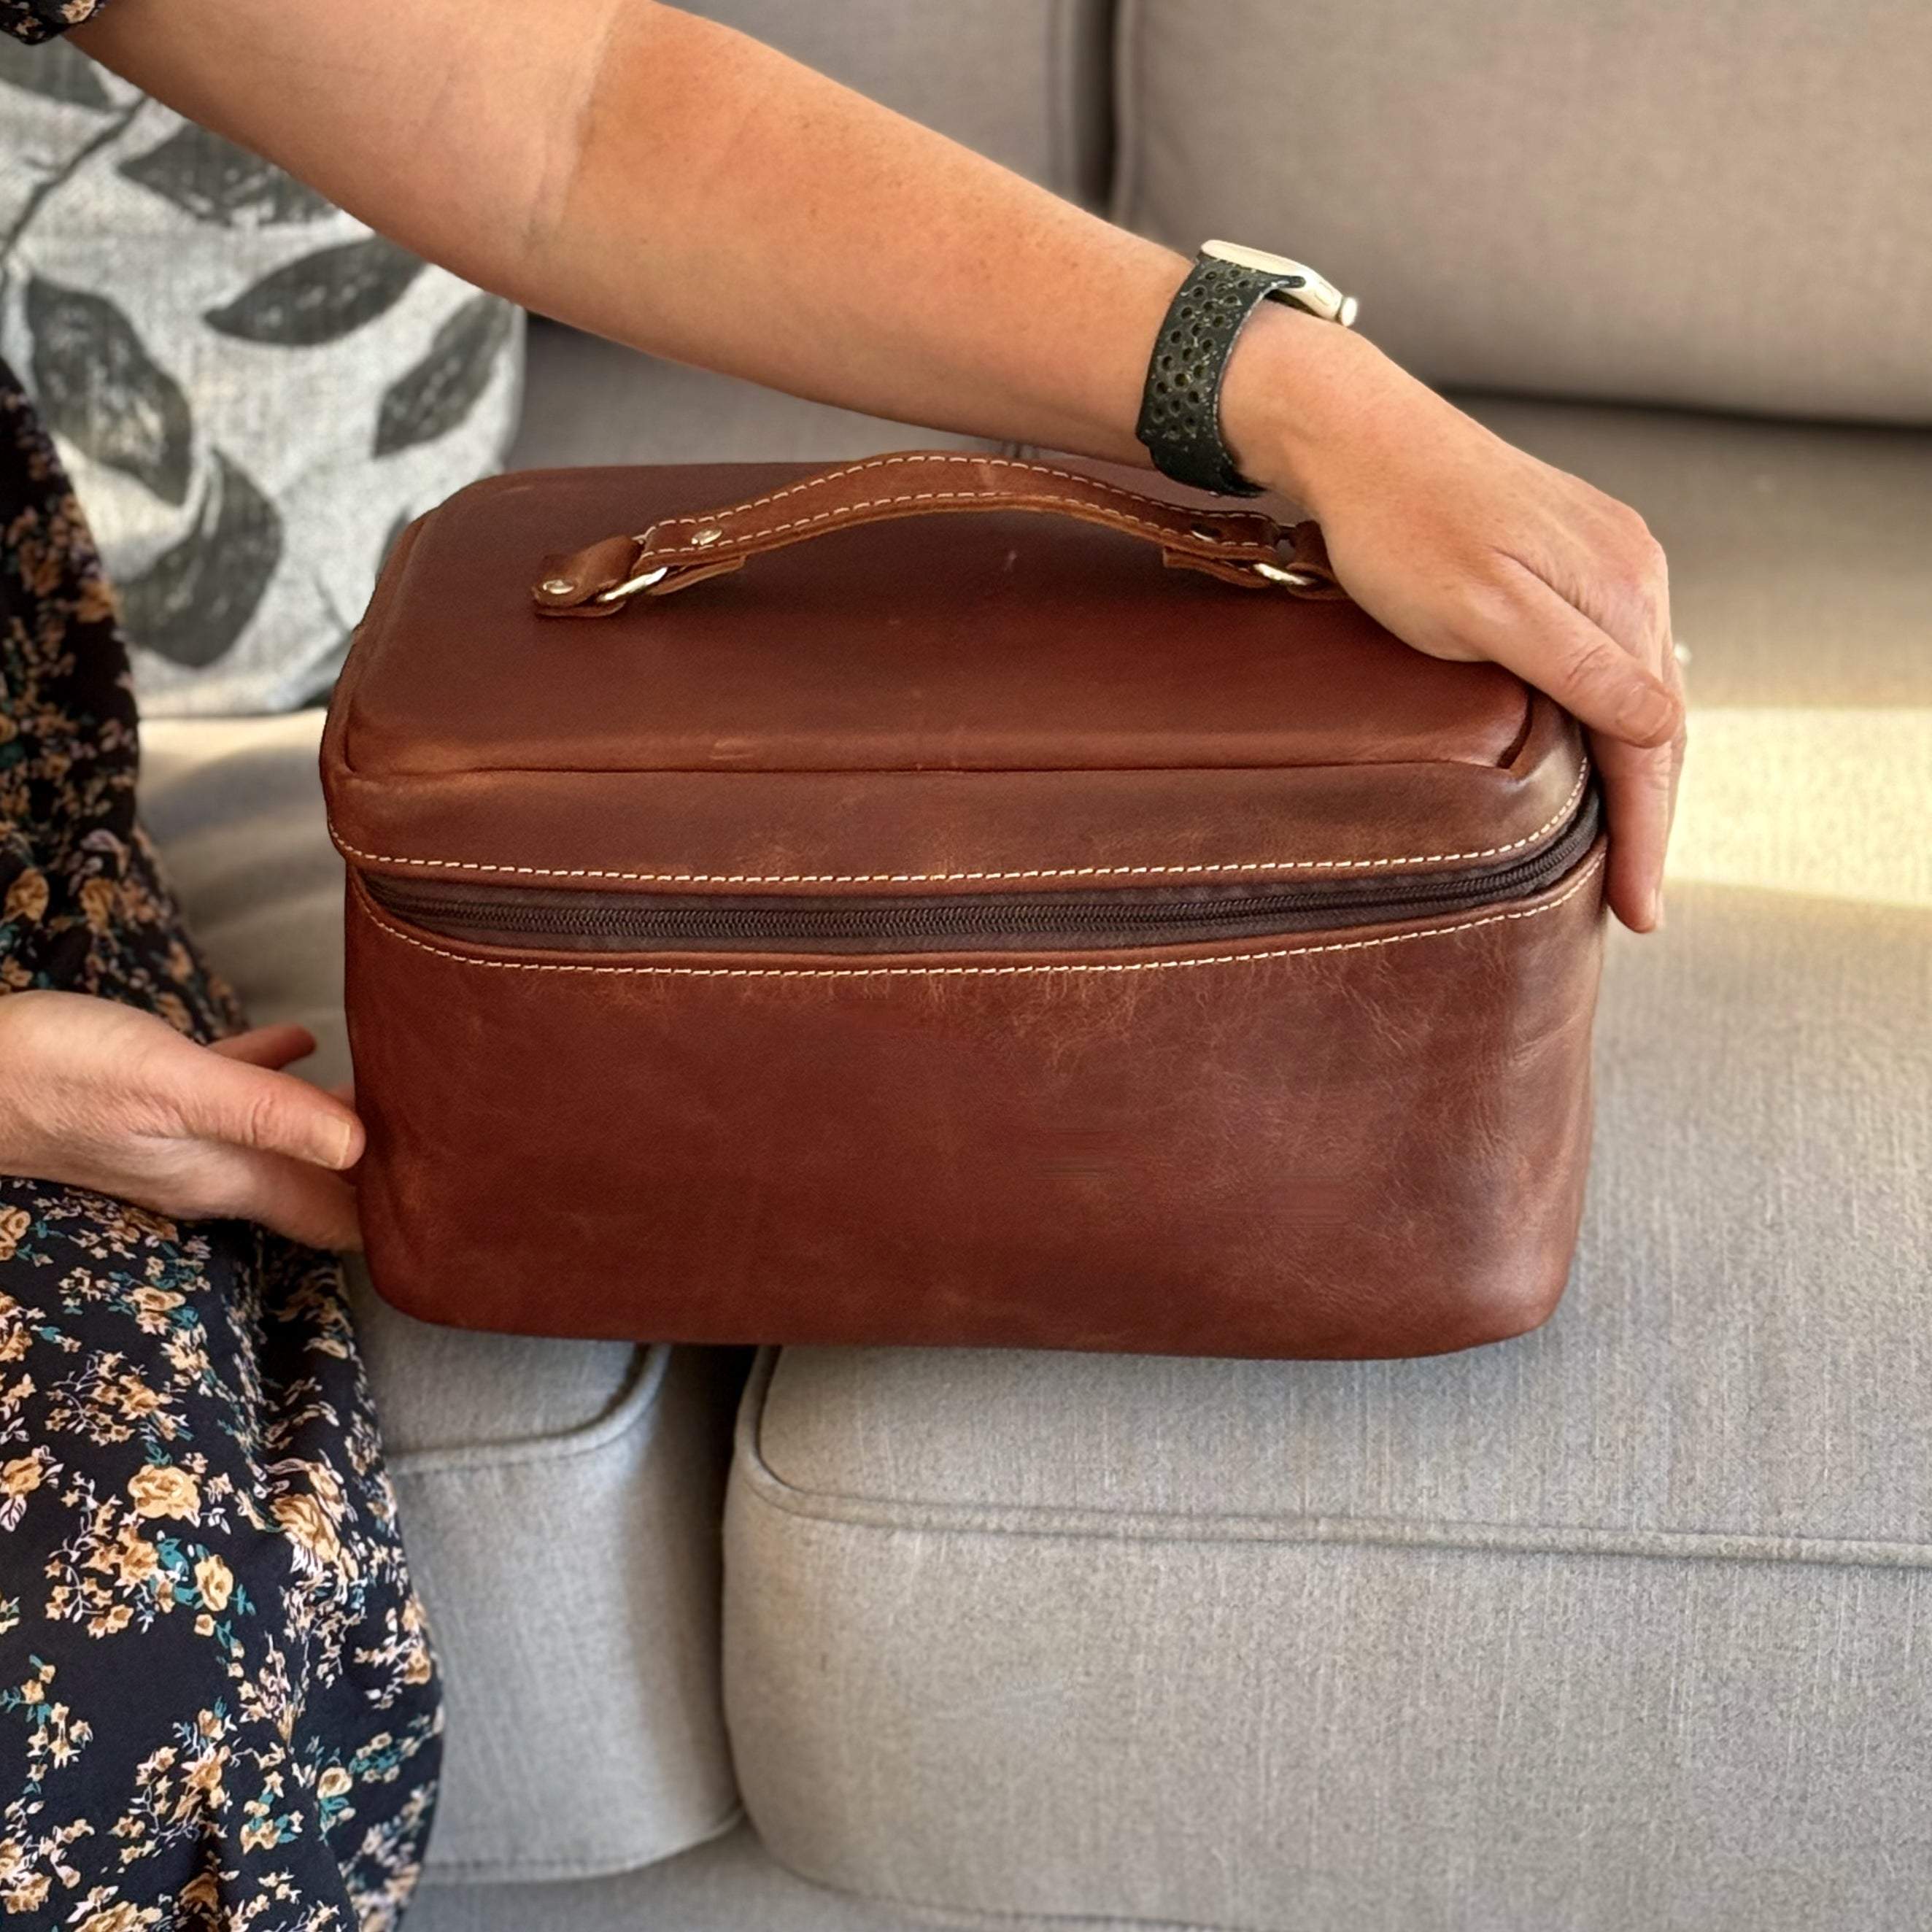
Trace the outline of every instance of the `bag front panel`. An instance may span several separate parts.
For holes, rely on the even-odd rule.
[[[1536,896],[1436,919],[1222,944],[1091,953],[809,956],[568,954],[457,942],[409,926],[350,884],[348,1010],[370,1148],[362,1188],[371,1274],[386,1297],[424,1318],[506,1330],[684,1341],[1009,1346],[1214,1354],[1340,1357],[1431,1353],[1514,1334],[1543,1319],[1561,1292],[1580,1216],[1588,1132],[1588,1048],[1600,948],[1601,840],[1580,866]]]

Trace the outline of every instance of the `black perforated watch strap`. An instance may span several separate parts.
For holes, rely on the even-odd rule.
[[[1273,273],[1204,254],[1200,256],[1173,298],[1162,326],[1150,361],[1136,433],[1160,472],[1181,483],[1224,494],[1252,496],[1261,489],[1241,474],[1222,436],[1219,410],[1220,394],[1230,353],[1242,328],[1259,302],[1280,291],[1292,291],[1305,285],[1303,276]]]

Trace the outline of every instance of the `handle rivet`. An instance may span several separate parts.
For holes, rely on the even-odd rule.
[[[706,547],[720,540],[724,534],[721,529],[714,526],[706,526],[694,531],[690,540],[694,547]]]
[[[570,594],[577,587],[571,580],[560,578],[552,578],[544,580],[541,587],[545,594],[554,596],[562,596]]]

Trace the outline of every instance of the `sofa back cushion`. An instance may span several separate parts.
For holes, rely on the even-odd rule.
[[[1111,127],[1108,62],[1113,0],[946,0],[946,4],[907,5],[903,0],[686,0],[686,9],[735,28],[1076,201],[1103,201],[1108,182]]]
[[[1222,235],[1309,260],[1363,299],[1364,328],[1420,374],[1450,386],[1824,416],[1932,422],[1932,8],[1920,0],[1122,0],[1118,218],[1185,249]]]

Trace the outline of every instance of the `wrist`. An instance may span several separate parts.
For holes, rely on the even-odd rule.
[[[1350,329],[1277,302],[1262,304],[1243,330],[1228,361],[1220,397],[1222,435],[1243,473],[1268,490],[1278,492],[1319,515],[1324,475],[1332,455],[1347,442],[1365,412],[1400,371],[1374,344]]]

